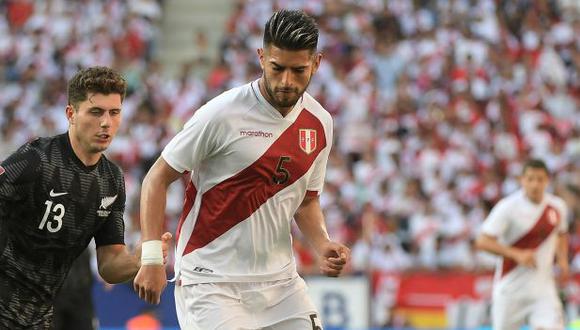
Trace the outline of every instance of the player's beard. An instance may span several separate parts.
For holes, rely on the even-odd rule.
[[[265,72],[263,76],[265,90],[269,97],[270,101],[275,108],[290,108],[294,106],[302,96],[305,91],[309,85],[312,75],[309,77],[308,82],[302,90],[300,90],[297,88],[273,88]],[[287,97],[277,96],[281,93],[275,93],[284,90],[288,90],[294,92],[293,94],[283,93],[282,94]],[[290,95],[294,95],[294,97],[290,97]]]

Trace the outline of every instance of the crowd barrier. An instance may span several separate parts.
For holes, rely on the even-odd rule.
[[[356,330],[397,328],[422,329],[489,329],[492,282],[492,274],[488,273],[481,274],[458,272],[433,272],[387,273],[376,272],[369,276],[356,276],[336,278],[316,277],[307,277],[309,292],[318,309],[327,330]],[[169,284],[162,297],[162,303],[156,307],[139,300],[129,284],[118,285],[108,288],[97,282],[94,289],[94,298],[101,329],[123,328],[128,320],[143,313],[153,313],[166,329],[178,328],[173,295],[173,282]],[[561,291],[567,319],[570,323],[580,318],[580,275],[575,275],[568,285]]]

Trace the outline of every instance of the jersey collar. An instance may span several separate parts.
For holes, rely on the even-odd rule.
[[[279,119],[283,119],[288,120],[293,122],[301,111],[303,107],[303,103],[304,95],[301,96],[301,97],[289,113],[284,118],[280,113],[280,112],[271,105],[265,98],[262,94],[259,87],[259,78],[251,82],[251,87],[254,94],[258,100],[261,105],[270,113],[275,117]]]
[[[64,149],[69,156],[71,160],[79,166],[79,167],[87,172],[89,172],[93,170],[98,167],[98,166],[101,161],[102,157],[99,160],[96,164],[90,166],[86,166],[78,157],[75,153],[73,149],[70,141],[68,131],[67,133],[61,134],[59,138],[64,147]]]

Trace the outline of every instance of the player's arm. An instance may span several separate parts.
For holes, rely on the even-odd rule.
[[[134,255],[130,253],[124,244],[110,244],[97,247],[97,261],[98,271],[103,280],[110,284],[115,284],[125,282],[134,278],[138,271],[141,265],[141,249],[140,245],[136,250]],[[168,231],[162,235],[162,247],[164,265],[168,254],[168,246],[172,236]]]
[[[485,233],[481,233],[477,238],[475,244],[478,249],[486,251],[503,257],[512,259],[521,265],[531,267],[535,267],[535,261],[534,250],[530,249],[521,249],[505,245],[499,243],[496,237]]]
[[[156,252],[150,248],[159,249],[152,245],[161,240],[162,237],[165,214],[167,191],[170,184],[182,176],[182,174],[174,169],[160,156],[146,175],[142,184],[140,214],[141,212],[141,233],[143,244],[143,254],[141,266],[134,281],[134,288],[140,298],[148,302],[157,304],[160,300],[160,296],[166,285],[166,278],[165,267],[152,259],[149,251]],[[147,260],[153,260],[149,263]]]
[[[569,237],[567,232],[562,232],[558,234],[558,239],[556,253],[556,260],[559,270],[559,281],[564,284],[569,278],[569,261],[568,257]]]
[[[350,256],[350,250],[345,246],[339,243],[333,242],[329,239],[325,223],[318,196],[306,196],[296,213],[294,218],[299,228],[316,251],[321,259],[321,269],[322,273],[328,276],[339,276],[343,268]]]
[[[99,274],[107,283],[114,284],[128,281],[134,277],[138,270],[140,265],[139,259],[134,255],[129,254],[125,245],[123,244],[113,244],[101,246],[96,249],[97,253],[97,262]]]
[[[29,197],[21,192],[20,186],[24,186],[36,181],[42,173],[42,163],[39,154],[28,144],[21,147],[7,158],[0,162],[0,199],[13,201],[25,199]]]
[[[570,276],[569,263],[569,245],[568,222],[565,220],[568,219],[568,208],[563,200],[560,209],[560,220],[558,231],[556,251],[556,262],[558,266],[558,278],[559,283],[564,284],[568,281]]]
[[[477,249],[483,250],[502,257],[511,259],[521,265],[531,267],[535,267],[535,261],[534,250],[530,249],[521,249],[502,244],[498,241],[498,237],[503,237],[509,229],[512,222],[513,204],[509,199],[503,199],[494,206],[482,225],[481,232],[476,239],[475,244]]]

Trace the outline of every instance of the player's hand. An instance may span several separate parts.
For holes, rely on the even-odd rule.
[[[321,262],[320,269],[323,274],[330,277],[336,277],[340,275],[343,269],[347,262],[350,258],[350,249],[344,245],[339,243],[333,242],[329,242],[322,246],[320,252],[321,258]]]
[[[170,243],[172,238],[172,234],[169,232],[165,232],[162,236],[161,238],[162,242],[163,260],[163,264],[165,265],[167,264],[167,260],[169,248]]]
[[[134,280],[133,286],[140,299],[142,299],[151,304],[159,304],[161,295],[167,284],[167,279],[164,265],[143,265],[139,270]]]
[[[535,252],[534,250],[530,249],[514,249],[513,254],[513,259],[519,264],[523,266],[534,268],[536,267]]]
[[[172,237],[171,233],[167,232],[161,236],[163,259],[163,265],[142,265],[139,270],[134,280],[134,289],[140,298],[152,304],[159,304],[161,295],[167,284],[167,279],[165,270],[170,242]],[[141,256],[141,246],[138,247],[136,255],[140,261]]]

